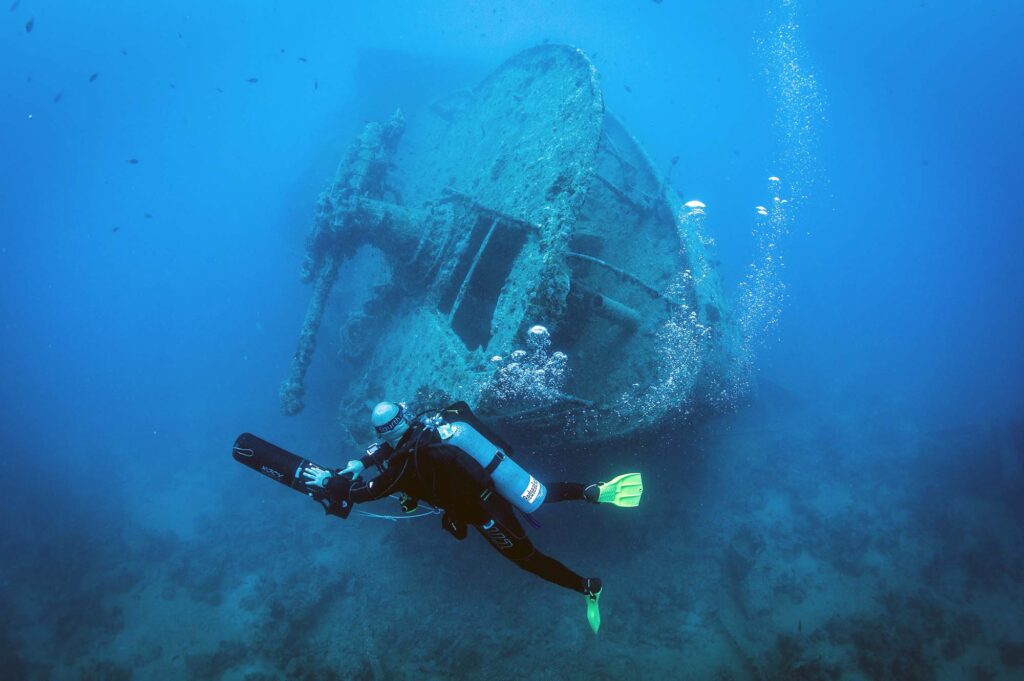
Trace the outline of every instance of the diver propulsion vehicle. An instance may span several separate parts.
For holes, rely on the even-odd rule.
[[[307,487],[303,474],[306,470],[315,471],[330,470],[311,461],[287,451],[250,433],[242,433],[236,440],[233,446],[233,458],[240,463],[287,487],[312,498],[323,506],[326,513],[346,519],[351,512],[353,504],[344,500],[337,504],[331,502],[321,489]]]
[[[607,110],[597,68],[581,49],[548,43],[516,54],[475,86],[440,98],[426,106],[367,124],[342,158],[335,175],[318,199],[301,277],[313,286],[291,368],[280,389],[282,411],[294,415],[304,407],[305,381],[335,282],[359,280],[363,288],[345,292],[357,302],[331,331],[347,380],[337,387],[340,417],[352,434],[364,431],[367,397],[407,397],[413,405],[437,404],[460,395],[495,426],[581,444],[621,437],[657,425],[682,408],[715,407],[745,355],[742,333],[722,288],[710,240],[702,234],[703,204],[684,201],[622,122]],[[535,327],[550,331],[550,348],[568,362],[563,381],[536,392],[503,382],[506,376],[529,375],[535,367],[516,358]]]

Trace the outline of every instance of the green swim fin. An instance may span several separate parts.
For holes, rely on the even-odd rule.
[[[621,507],[635,507],[639,505],[643,490],[642,477],[640,473],[626,473],[618,476],[607,482],[597,483],[598,493],[597,503],[609,503]]]
[[[595,635],[597,634],[601,623],[601,617],[599,607],[599,600],[602,590],[598,590],[595,594],[585,594],[587,606],[587,619]]]

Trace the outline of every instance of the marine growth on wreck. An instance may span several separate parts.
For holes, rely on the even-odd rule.
[[[686,410],[713,404],[737,363],[742,344],[716,270],[711,267],[698,220],[690,219],[701,207],[685,204],[659,175],[639,143],[605,107],[597,70],[581,49],[546,44],[515,55],[475,87],[436,101],[426,110],[368,124],[344,156],[334,178],[319,199],[301,274],[314,287],[290,373],[280,389],[283,412],[294,415],[303,408],[304,384],[331,289],[346,261],[363,247],[377,248],[389,268],[386,283],[342,326],[343,353],[352,377],[344,388],[341,418],[362,429],[365,401],[385,398],[427,401],[459,396],[493,421],[525,425],[539,432],[570,434],[580,441],[602,440],[652,426]]]

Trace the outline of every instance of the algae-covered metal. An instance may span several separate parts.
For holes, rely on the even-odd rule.
[[[281,389],[283,411],[294,414],[302,408],[303,383],[328,295],[341,265],[363,245],[379,249],[391,271],[387,284],[341,330],[353,380],[344,388],[343,417],[362,427],[366,400],[458,396],[484,415],[548,432],[569,430],[578,439],[603,439],[653,425],[683,405],[705,403],[719,385],[737,348],[728,308],[694,222],[679,219],[682,202],[655,171],[641,147],[604,106],[596,68],[579,49],[546,44],[513,57],[472,90],[458,93],[407,119],[399,112],[387,122],[368,124],[341,163],[336,178],[320,198],[303,273],[315,286],[291,372]]]

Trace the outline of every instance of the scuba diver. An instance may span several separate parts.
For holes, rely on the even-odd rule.
[[[603,585],[598,577],[583,577],[555,559],[537,550],[514,513],[518,510],[529,523],[539,526],[529,515],[543,504],[575,500],[634,508],[639,504],[643,489],[640,473],[623,474],[609,481],[586,485],[573,482],[540,483],[511,459],[512,447],[475,417],[466,403],[460,401],[438,412],[411,415],[403,403],[381,402],[372,410],[371,423],[381,441],[367,449],[367,454],[334,471],[305,460],[247,433],[239,437],[234,448],[236,460],[316,499],[329,514],[347,518],[354,505],[397,495],[404,512],[413,513],[421,502],[442,513],[442,528],[463,541],[471,524],[496,550],[524,570],[585,596],[588,622],[596,635],[600,624],[599,600]],[[378,471],[372,479],[359,477],[370,467]]]

